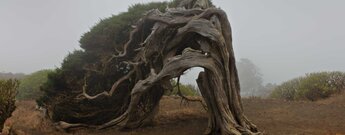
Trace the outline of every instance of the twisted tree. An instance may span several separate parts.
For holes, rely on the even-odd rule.
[[[67,128],[78,126],[89,126],[96,127],[100,129],[116,126],[127,129],[137,128],[152,122],[153,118],[157,112],[159,102],[165,90],[171,90],[173,87],[170,80],[181,76],[187,70],[194,67],[201,67],[205,70],[200,73],[197,82],[203,98],[206,104],[209,116],[209,121],[206,133],[212,135],[249,134],[259,134],[256,126],[249,121],[244,114],[240,96],[240,89],[232,44],[231,29],[226,13],[222,10],[211,6],[209,0],[182,0],[177,8],[169,8],[163,13],[156,9],[148,11],[136,24],[130,34],[128,42],[124,45],[122,50],[103,63],[101,68],[97,69],[93,68],[86,68],[87,74],[84,78],[84,86],[81,94],[77,96],[77,100],[95,100],[114,96],[119,94],[120,89],[128,98],[119,103],[114,103],[118,106],[117,116],[113,119],[99,125],[81,124],[72,124],[60,121],[60,127]],[[103,74],[107,68],[109,63],[116,61],[124,65],[124,76],[116,80],[113,84],[110,90],[95,94],[88,93],[89,82],[92,78],[92,74],[96,73]],[[118,88],[125,82],[130,82],[127,91]],[[193,100],[185,97],[186,100]]]

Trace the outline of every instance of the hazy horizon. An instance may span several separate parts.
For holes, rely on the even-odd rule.
[[[236,59],[244,58],[248,58],[261,69],[265,82],[279,83],[307,73],[319,71],[345,71],[345,53],[345,15],[345,1],[339,0],[306,0],[302,1],[294,0],[289,1],[283,0],[262,0],[258,1],[242,0],[231,0],[227,1],[213,0],[214,4],[226,11],[232,26],[235,53]],[[119,13],[127,11],[128,6],[138,3],[143,3],[162,0],[129,0],[125,1],[103,0],[99,1],[85,0],[62,0],[58,1],[36,0],[24,1],[26,0],[1,0],[0,5],[0,72],[11,72],[16,73],[20,72],[28,74],[43,69],[51,69],[59,66],[65,56],[74,50],[79,48],[79,39],[82,34],[88,31],[93,26],[98,23],[100,19],[106,18]],[[185,82],[192,83],[194,81],[197,71],[195,70],[183,78]]]

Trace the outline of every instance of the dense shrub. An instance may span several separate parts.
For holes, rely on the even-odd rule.
[[[303,78],[299,77],[301,78],[296,78],[283,83],[275,88],[272,92],[271,95],[271,97],[276,98],[290,100],[294,100],[295,98],[296,92],[297,92],[299,88],[300,80]]]
[[[6,80],[0,80],[0,133],[3,128],[4,123],[6,119],[10,117],[12,113],[15,109],[15,98],[18,86],[19,86],[19,81],[15,80],[10,80],[4,81]]]
[[[345,90],[345,73],[341,72],[318,72],[316,73],[312,73],[306,74],[306,76],[293,79],[283,83],[275,88],[273,92],[271,93],[271,97],[276,98],[290,100],[308,100],[315,101],[321,99],[327,98],[333,94],[339,93]]]
[[[42,93],[40,90],[41,85],[42,85],[47,81],[47,77],[50,72],[54,72],[51,70],[40,70],[24,77],[24,78],[20,80],[20,86],[19,84],[17,99],[21,100],[36,99],[42,95]]]

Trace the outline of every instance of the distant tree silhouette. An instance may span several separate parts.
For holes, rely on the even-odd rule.
[[[251,60],[245,58],[241,58],[237,63],[238,72],[240,81],[241,89],[241,95],[244,96],[254,96],[259,94],[261,89],[262,91],[263,89],[263,81],[262,74],[260,70]]]

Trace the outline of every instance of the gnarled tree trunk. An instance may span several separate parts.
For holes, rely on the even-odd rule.
[[[201,67],[206,70],[200,73],[197,82],[203,98],[206,103],[209,116],[209,124],[205,134],[211,135],[250,134],[259,134],[255,126],[244,116],[240,95],[240,89],[232,44],[231,29],[226,13],[223,10],[208,6],[207,1],[203,0],[184,0],[180,8],[167,9],[167,12],[162,13],[158,10],[152,10],[145,15],[137,24],[131,34],[130,40],[125,45],[122,53],[114,56],[112,60],[121,60],[125,56],[132,59],[125,62],[131,70],[122,78],[115,82],[111,90],[95,95],[88,95],[84,87],[83,93],[80,97],[86,98],[91,100],[103,96],[111,96],[115,91],[118,85],[122,82],[131,78],[136,78],[134,87],[131,90],[131,95],[128,107],[121,116],[104,124],[97,127],[102,129],[116,125],[125,128],[136,128],[151,122],[156,111],[164,89],[173,89],[169,80],[180,76],[187,70],[193,67]],[[72,126],[79,126],[74,124]]]

